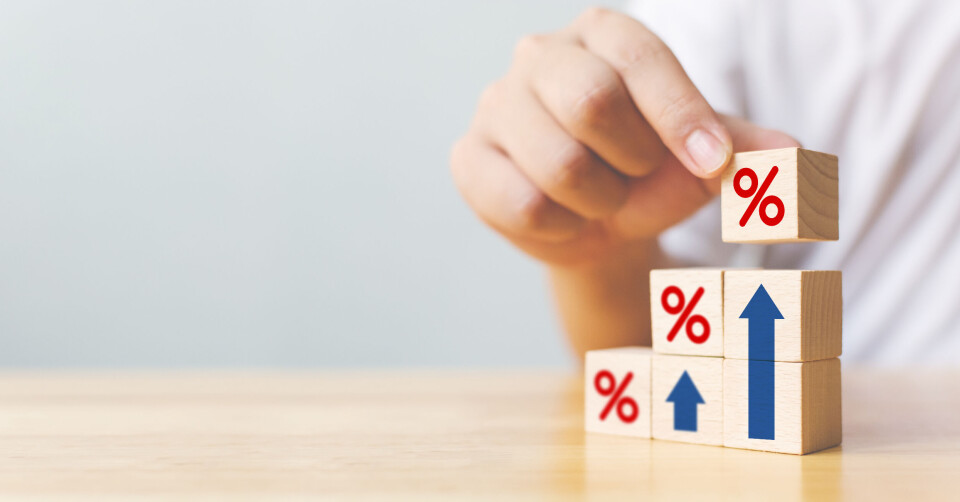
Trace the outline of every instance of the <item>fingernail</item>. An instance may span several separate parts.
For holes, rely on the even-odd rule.
[[[703,129],[698,129],[689,135],[685,144],[686,150],[701,174],[708,175],[722,168],[728,161],[730,154],[726,146],[719,138]]]

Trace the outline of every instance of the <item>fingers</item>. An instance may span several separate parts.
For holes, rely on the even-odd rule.
[[[703,179],[697,177],[684,167],[676,157],[670,156],[661,168],[645,178],[632,180],[627,201],[619,212],[613,218],[612,226],[618,234],[630,239],[649,238],[656,236],[669,227],[687,218],[716,196],[708,185],[716,183],[719,190],[719,178]]]
[[[455,145],[451,153],[451,166],[455,182],[462,195],[482,220],[495,229],[509,236],[521,236],[546,242],[562,242],[574,238],[585,222],[580,216],[554,202],[525,177],[505,155],[494,147],[479,140],[477,135],[469,134]]]
[[[720,177],[708,179],[698,178],[691,173],[674,157],[669,157],[659,169],[645,178],[631,180],[627,200],[613,219],[612,226],[615,232],[628,238],[652,237],[690,216],[720,193]],[[742,119],[721,115],[720,119],[731,135],[735,151],[751,151],[800,146],[796,140],[782,132],[762,128]]]
[[[567,262],[583,256],[600,256],[602,250],[624,240],[653,237],[692,214],[719,193],[719,173],[729,161],[733,151],[773,148],[796,144],[790,137],[714,113],[668,48],[640,23],[615,12],[593,9],[562,33],[527,38],[518,48],[515,63],[506,77],[485,91],[470,131],[454,148],[451,161],[454,177],[460,191],[479,217],[525,251],[544,260]]]
[[[478,115],[476,126],[493,143],[499,146],[526,177],[555,202],[587,218],[595,219],[610,215],[622,205],[627,193],[626,182],[588,148],[567,133],[542,107],[535,97],[523,88],[494,88],[492,97],[488,94],[485,98],[503,102],[488,107]],[[498,92],[504,97],[495,97]],[[509,84],[496,84],[503,87]]]
[[[792,147],[797,147],[801,146],[797,140],[785,133],[775,130],[763,128],[741,118],[721,114],[719,115],[721,122],[730,134],[735,152],[742,152]],[[718,175],[716,178],[698,180],[711,195],[718,195],[720,191],[720,179]]]
[[[601,9],[591,9],[572,25],[570,32],[591,52],[597,55],[617,71],[637,108],[666,146],[689,171],[700,177],[716,177],[729,160],[733,150],[732,140],[716,114],[690,80],[672,52],[662,41],[639,22],[623,14]]]
[[[518,66],[528,65],[530,86],[537,98],[558,123],[573,137],[582,142],[613,168],[626,175],[641,176],[648,174],[662,163],[664,156],[664,146],[634,104],[619,74],[607,63],[571,41],[542,36],[527,38],[517,51]]]
[[[744,119],[725,115],[721,115],[721,120],[726,126],[731,135],[735,152],[741,152],[803,146],[796,139],[785,133],[775,130],[762,128]]]

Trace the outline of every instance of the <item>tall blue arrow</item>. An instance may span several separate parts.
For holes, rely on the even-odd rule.
[[[684,371],[680,378],[665,401],[674,403],[674,430],[679,430],[697,432],[697,418],[698,404],[706,404],[687,371]]]
[[[739,318],[748,318],[748,438],[774,440],[775,421],[774,352],[775,319],[785,319],[761,283]]]

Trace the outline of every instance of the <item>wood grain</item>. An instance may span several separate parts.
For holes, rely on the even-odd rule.
[[[842,438],[841,405],[841,370],[839,358],[801,363],[773,362],[775,379],[775,401],[774,406],[775,440],[748,438],[748,366],[751,362],[746,360],[724,359],[723,377],[724,381],[724,446],[796,454],[805,454],[840,444]]]
[[[712,268],[685,268],[683,269],[658,269],[650,271],[652,345],[654,350],[660,353],[709,356],[723,356],[723,270]],[[671,341],[666,338],[672,328],[680,319],[680,314],[670,314],[663,309],[662,302],[663,292],[670,286],[677,286],[684,295],[683,299],[685,304],[692,302],[698,288],[703,288],[704,292],[688,318],[698,315],[702,316],[710,327],[709,336],[701,343],[694,343],[688,335],[684,325]],[[702,327],[696,322],[692,328],[696,338],[703,335]],[[678,298],[671,294],[668,299],[670,306],[677,305]]]
[[[551,499],[778,500],[943,500],[953,498],[960,487],[960,372],[917,369],[882,371],[845,367],[843,380],[844,444],[805,457],[583,432],[583,375],[564,370],[443,370],[250,372],[42,372],[6,371],[0,377],[0,500],[181,500],[282,501],[328,499],[372,500]]]
[[[653,438],[702,444],[719,445],[723,444],[723,359],[718,357],[704,357],[655,354],[653,358],[652,399],[653,414],[652,421],[652,434]],[[666,401],[684,372],[687,372],[705,403],[697,405],[697,431],[674,430],[674,403]]]
[[[748,319],[741,319],[740,315],[761,284],[762,284],[784,318],[775,321],[774,359],[778,361],[795,362],[834,358],[842,354],[842,273],[837,271],[763,270],[727,270],[724,275],[724,358],[748,359]]]
[[[838,159],[835,155],[804,149],[797,149],[798,181],[797,191],[798,213],[798,238],[804,241],[839,240],[839,202]]]
[[[652,349],[645,347],[623,347],[588,351],[585,357],[584,386],[592,391],[585,393],[584,414],[585,431],[647,438],[651,437],[651,387]],[[626,417],[634,416],[632,421],[626,422],[618,418],[618,404],[609,410],[606,416],[601,416],[608,403],[617,395],[616,389],[627,383],[622,393],[615,400],[615,404],[628,399],[622,412]],[[612,375],[613,382],[609,377],[600,382],[601,387],[609,390],[609,395],[605,396],[595,391],[597,383],[597,376],[600,371],[605,371]],[[635,413],[629,405],[630,401],[636,405]]]
[[[759,243],[776,243],[839,240],[838,159],[834,155],[798,148],[784,148],[735,154],[729,166],[721,176],[721,222],[722,240],[726,242]],[[755,196],[741,197],[735,192],[734,183],[736,174],[740,169],[747,168],[756,172],[757,182],[751,189],[757,190],[775,165],[778,171],[762,199],[777,197],[783,202],[784,210],[783,219],[776,225],[768,226],[759,217],[764,208],[763,204],[755,208],[745,226],[740,226],[741,216],[748,211],[748,206]],[[773,216],[777,211],[770,205],[768,215]]]

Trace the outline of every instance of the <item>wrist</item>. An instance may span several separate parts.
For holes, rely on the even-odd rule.
[[[657,240],[652,240],[636,241],[614,252],[603,255],[603,259],[576,266],[549,266],[549,273],[555,300],[561,320],[575,354],[582,355],[586,350],[627,345],[649,345],[649,271],[664,264]]]
[[[621,275],[628,270],[639,268],[647,269],[660,267],[666,261],[661,252],[657,237],[629,242],[608,251],[587,261],[568,263],[548,263],[546,267],[551,275],[573,276],[580,275],[586,276]]]

